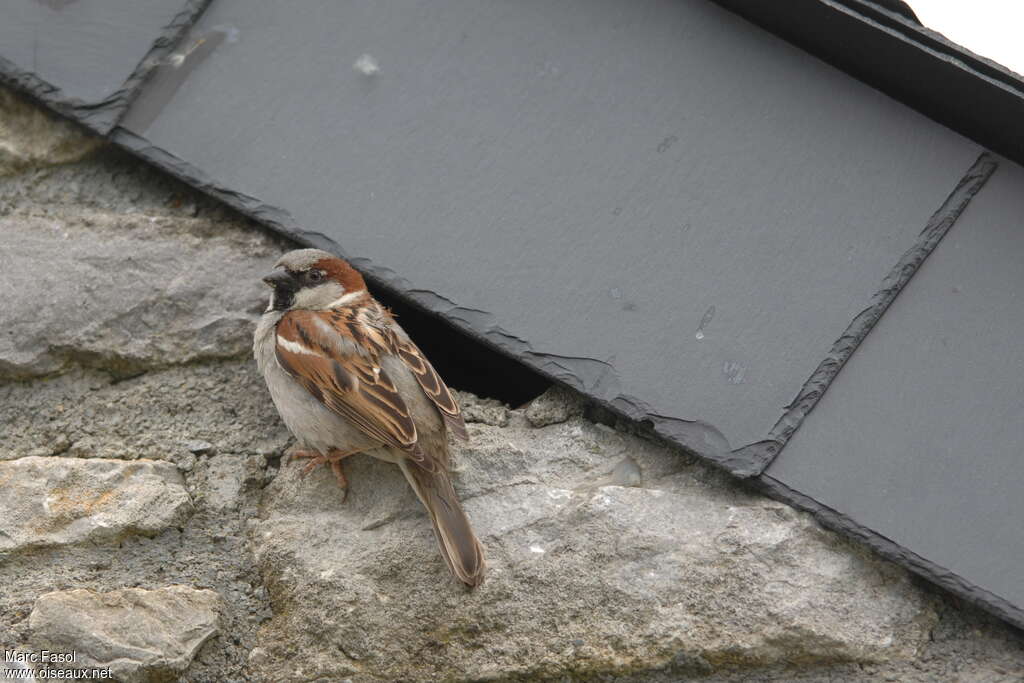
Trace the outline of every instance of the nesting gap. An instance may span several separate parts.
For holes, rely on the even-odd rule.
[[[480,397],[496,399],[513,407],[519,407],[540,395],[552,385],[551,381],[533,369],[463,332],[434,313],[428,312],[406,301],[387,289],[370,285],[373,296],[392,311],[401,325],[424,353],[449,387],[470,392]]]

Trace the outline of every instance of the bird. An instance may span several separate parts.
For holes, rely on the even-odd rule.
[[[451,483],[448,432],[462,440],[469,439],[460,406],[436,371],[388,309],[371,296],[361,274],[343,259],[320,249],[300,249],[286,253],[262,281],[272,288],[268,306],[258,321],[254,335],[253,353],[277,411],[298,443],[292,457],[309,458],[305,471],[328,463],[345,497],[349,488],[342,464],[344,459],[361,452],[398,466],[429,515],[441,554],[453,576],[471,588],[483,582],[485,567],[484,551]]]

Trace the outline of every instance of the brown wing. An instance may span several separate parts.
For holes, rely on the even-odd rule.
[[[426,395],[436,406],[448,427],[454,435],[462,440],[468,440],[468,436],[460,407],[448,388],[441,379],[432,366],[415,344],[408,340],[402,340],[397,335],[393,335],[393,342],[396,354],[412,372]]]
[[[277,325],[276,356],[280,365],[320,402],[358,427],[364,433],[383,444],[407,451],[413,459],[420,461],[424,457],[417,444],[417,431],[409,410],[393,382],[381,368],[378,355],[352,338],[350,333],[329,312],[291,311],[283,316]]]

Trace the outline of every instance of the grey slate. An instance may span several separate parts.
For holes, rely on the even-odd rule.
[[[75,0],[5,0],[0,27],[0,79],[25,90],[62,112],[103,133],[107,132],[127,106],[133,94],[151,68],[168,55],[182,33],[210,0],[104,0],[100,2],[79,2]]]
[[[873,296],[869,305],[856,316],[836,341],[770,432],[768,439],[744,448],[738,455],[746,455],[753,468],[749,471],[750,475],[761,474],[813,409],[848,360],[882,317],[895,299],[982,188],[998,167],[998,162],[989,152],[981,154],[940,207],[931,217],[912,247],[906,251],[892,268]],[[734,470],[737,474],[746,475],[747,471]]]
[[[220,45],[192,67],[186,79],[148,88],[124,120],[123,142],[153,152],[181,174],[198,168],[204,182],[259,217],[265,206],[278,208],[271,221],[312,241],[336,246],[372,275],[539,369],[638,419],[650,419],[663,434],[730,466],[730,450],[763,439],[797,391],[979,153],[979,147],[705,1],[509,3],[454,0],[408,5],[399,13],[386,4],[350,5],[219,0],[206,12],[186,42],[216,36]],[[380,72],[368,76],[352,68],[364,52],[378,61]]]
[[[966,582],[984,588],[1017,606],[1017,624],[1024,604],[1024,381],[1024,319],[1021,295],[1024,290],[1024,168],[1005,161],[877,325],[766,473],[956,575]]]

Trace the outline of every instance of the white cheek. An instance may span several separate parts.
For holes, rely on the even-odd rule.
[[[331,302],[344,294],[344,288],[339,284],[335,282],[328,282],[312,287],[306,287],[301,289],[295,293],[292,308],[317,310],[327,308]]]

